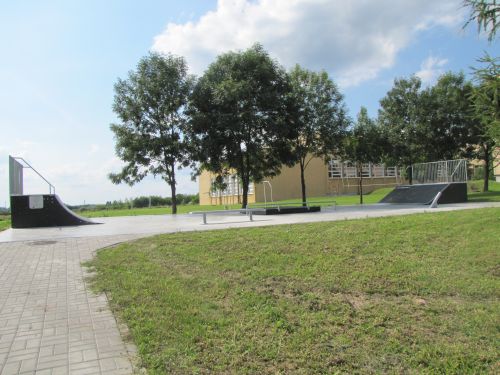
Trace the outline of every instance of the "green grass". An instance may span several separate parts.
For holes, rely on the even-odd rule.
[[[390,373],[438,374],[499,373],[499,363],[500,209],[486,209],[359,220],[161,235],[101,250],[89,265],[96,271],[93,281],[95,290],[108,293],[113,311],[129,326],[131,338],[137,346],[141,364],[150,374],[233,373],[249,374]]]
[[[489,181],[489,191],[485,193],[481,192],[483,185],[483,181],[472,181],[468,183],[469,187],[469,201],[476,202],[500,202],[500,182]]]
[[[152,208],[122,209],[87,211],[80,212],[81,216],[92,217],[125,216],[150,215],[160,215],[171,214],[171,207],[154,207]],[[482,186],[482,181],[474,181],[469,183],[469,200],[473,202],[500,202],[500,183],[492,181],[490,181],[490,191],[486,193],[479,192]],[[359,195],[344,195],[342,196],[332,196],[314,197],[308,198],[309,201],[318,202],[328,202],[334,200],[340,205],[352,205],[359,204]],[[193,211],[220,210],[228,208],[235,209],[242,207],[239,205],[231,205],[227,206],[221,205],[180,205],[178,208],[178,214],[187,213]],[[364,195],[364,204],[370,204],[377,203],[393,189],[391,188],[382,188],[376,190],[369,194]],[[295,199],[293,200],[282,200],[275,203],[295,203],[300,204],[300,200]]]
[[[101,217],[124,216],[151,215],[160,215],[171,214],[171,207],[154,207],[152,208],[116,209],[106,210],[85,211],[79,212],[80,215],[88,217]],[[213,210],[234,209],[242,208],[240,204],[234,205],[178,205],[178,214],[188,213],[192,211],[204,211]],[[328,202],[334,200],[336,201],[338,205],[344,205],[359,204],[359,196],[355,195],[350,195],[348,196],[335,196],[313,197],[308,199],[309,201],[320,202]],[[392,188],[382,188],[364,196],[365,203],[369,204],[376,203],[381,200],[384,196],[392,190]],[[283,200],[275,203],[290,203],[295,202],[300,205],[300,200],[293,199],[295,200]]]
[[[11,224],[10,215],[0,215],[0,231],[10,228]]]
[[[171,214],[171,207],[153,207],[151,208],[143,208],[121,209],[100,210],[90,211],[84,211],[78,213],[81,215],[87,217],[103,217],[126,216],[151,215],[160,215]],[[177,208],[179,214],[183,214],[188,213],[192,211],[225,209],[225,206],[211,206],[189,205],[178,205]],[[236,205],[234,206],[228,206],[228,208],[240,208],[242,205]]]

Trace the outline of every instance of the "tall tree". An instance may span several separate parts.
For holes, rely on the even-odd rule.
[[[411,167],[409,168],[413,163],[424,161],[425,157],[425,142],[423,142],[426,136],[425,130],[422,124],[422,111],[425,111],[421,106],[421,81],[417,76],[413,76],[408,79],[396,79],[393,87],[380,102],[381,107],[379,110],[379,121],[391,147],[388,153],[387,161],[393,163],[404,166],[409,173],[408,175],[409,183],[412,183]]]
[[[151,53],[140,60],[135,71],[130,71],[126,80],[119,79],[114,87],[115,91],[113,109],[121,123],[110,125],[116,140],[116,153],[126,164],[119,173],[112,173],[108,176],[114,184],[125,182],[132,185],[140,181],[149,174],[161,177],[170,186],[172,199],[172,214],[177,213],[176,184],[176,169],[191,165],[189,144],[185,137],[186,118],[184,110],[194,83],[194,78],[188,75],[186,61],[181,57]]]
[[[291,164],[291,155],[287,142],[293,128],[290,124],[291,91],[286,72],[278,63],[271,59],[261,45],[257,44],[247,50],[239,52],[231,52],[220,55],[208,68],[195,87],[190,102],[191,125],[190,130],[191,138],[198,148],[199,167],[217,174],[235,170],[242,184],[242,206],[246,206],[248,202],[249,183],[262,181],[264,177],[278,175],[283,164]]]
[[[464,0],[464,6],[469,7],[470,11],[470,16],[464,26],[465,28],[471,21],[476,21],[478,25],[478,31],[481,32],[481,30],[488,34],[488,39],[490,42],[495,38],[499,25],[497,18],[500,14],[500,5],[497,0]]]
[[[422,140],[428,145],[425,149],[425,155],[428,160],[445,160],[454,159],[460,156],[466,146],[471,143],[472,130],[474,126],[473,108],[470,96],[473,90],[473,84],[466,80],[463,73],[454,73],[450,72],[440,76],[435,85],[427,88],[421,94],[422,124],[426,138]]]
[[[471,156],[483,161],[484,167],[484,176],[483,191],[489,191],[489,176],[492,170],[498,165],[500,154],[499,150],[500,144],[500,67],[498,58],[493,58],[486,54],[486,55],[478,61],[486,65],[482,67],[474,69],[474,78],[477,85],[472,92],[470,96],[474,109],[475,126],[472,128],[474,137],[471,143],[475,146],[470,148]]]
[[[381,161],[385,150],[386,143],[384,140],[384,136],[379,127],[369,116],[365,107],[361,107],[359,114],[358,112],[357,120],[352,129],[350,129],[347,136],[344,141],[343,154],[344,159],[353,162],[356,168],[358,179],[358,189],[360,200],[360,204],[363,204],[363,165],[370,163],[377,163]]]
[[[293,98],[295,103],[294,112],[296,132],[295,137],[290,140],[290,145],[300,167],[300,179],[302,191],[302,203],[306,205],[306,190],[305,171],[311,160],[315,157],[323,158],[326,162],[329,157],[338,150],[344,133],[348,123],[343,97],[334,82],[330,79],[325,71],[319,72],[308,71],[296,65],[289,74],[292,87]]]

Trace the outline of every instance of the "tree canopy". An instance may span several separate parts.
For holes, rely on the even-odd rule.
[[[420,102],[421,110],[421,121],[425,130],[425,136],[421,140],[428,146],[423,150],[425,157],[428,161],[437,160],[448,160],[461,157],[464,149],[472,142],[472,130],[475,122],[473,108],[470,96],[473,90],[472,82],[466,80],[464,74],[448,72],[440,76],[435,85],[429,87],[422,92]]]
[[[363,204],[363,164],[370,163],[377,163],[381,161],[386,150],[386,144],[383,133],[375,121],[370,118],[365,107],[361,107],[359,114],[358,112],[357,120],[354,125],[349,131],[343,143],[343,153],[344,159],[348,160],[354,163],[357,171],[358,179],[358,187],[360,198],[360,204]]]
[[[497,21],[497,17],[500,13],[500,4],[498,4],[497,0],[464,0],[464,5],[470,9],[470,16],[464,26],[465,28],[471,21],[476,21],[478,25],[478,32],[484,31],[488,36],[488,40],[491,42],[495,37],[500,23]]]
[[[126,164],[119,173],[111,173],[109,177],[113,183],[125,182],[132,185],[140,181],[149,174],[161,177],[171,187],[172,205],[172,213],[176,213],[176,169],[190,165],[192,161],[189,145],[184,135],[186,124],[185,108],[195,79],[188,75],[186,61],[181,57],[151,53],[140,60],[135,71],[129,72],[127,79],[119,79],[114,88],[115,92],[113,109],[121,123],[110,125],[116,140],[116,153]]]
[[[291,149],[300,167],[302,194],[302,202],[306,202],[306,185],[304,172],[313,157],[322,157],[325,161],[334,153],[339,151],[344,133],[349,121],[346,114],[346,110],[342,95],[335,84],[325,71],[313,72],[296,65],[289,73],[294,103],[293,111],[294,119],[292,123],[296,128],[295,137],[289,139]]]
[[[408,167],[417,162],[425,161],[425,150],[426,146],[422,141],[426,136],[426,130],[421,121],[423,108],[421,106],[421,81],[417,76],[413,76],[407,79],[403,78],[395,80],[393,87],[380,102],[379,119],[387,138],[390,148],[387,158],[389,162]],[[409,175],[410,184],[413,176]]]
[[[290,97],[290,85],[286,72],[276,61],[272,60],[261,45],[257,44],[247,50],[222,54],[208,68],[195,86],[189,106],[191,140],[198,146],[197,159],[200,163],[199,167],[217,174],[235,171],[242,184],[242,205],[246,206],[250,182],[260,182],[264,177],[278,175],[283,164],[291,164],[292,156],[287,142],[294,128],[290,125],[293,102]]]

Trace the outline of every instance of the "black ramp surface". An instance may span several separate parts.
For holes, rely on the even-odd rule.
[[[291,206],[293,207],[281,207],[280,209],[276,208],[264,208],[260,211],[256,211],[252,214],[257,215],[270,215],[289,214],[300,213],[319,212],[321,207],[317,206],[312,206],[308,207],[300,206],[295,207]]]
[[[449,203],[459,203],[467,201],[467,187],[466,183],[446,183],[442,184],[432,184],[410,185],[404,185],[398,186],[381,200],[380,203],[385,203],[430,204],[440,191],[442,194],[438,202],[439,204]]]
[[[11,208],[12,228],[54,227],[83,225],[94,224],[98,224],[80,216],[69,210],[57,195],[41,195],[43,202],[40,208],[30,208],[30,195],[25,195],[11,196]]]

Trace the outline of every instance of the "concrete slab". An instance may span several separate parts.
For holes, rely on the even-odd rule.
[[[361,206],[339,206],[334,210],[330,209],[324,212],[297,214],[266,216],[255,215],[252,223],[245,215],[237,214],[208,214],[207,219],[208,225],[203,225],[201,216],[184,214],[180,215],[158,215],[96,218],[92,219],[103,224],[86,226],[53,228],[12,229],[0,232],[0,242],[27,241],[46,239],[54,239],[127,235],[137,235],[144,236],[163,233],[234,228],[327,221],[412,214],[426,212],[433,213],[445,211],[490,207],[500,207],[500,203],[468,203],[441,205],[437,208],[433,209],[425,205],[403,205],[381,204]]]

